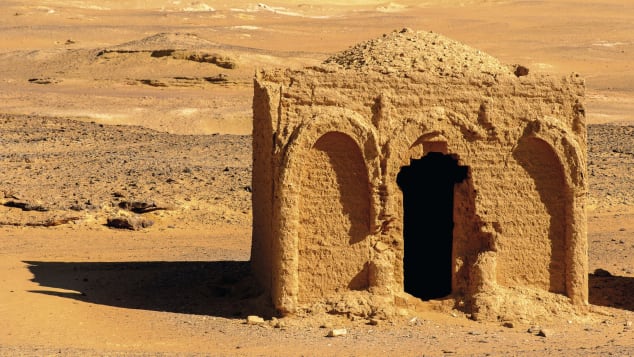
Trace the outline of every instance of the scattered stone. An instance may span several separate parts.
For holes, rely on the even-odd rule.
[[[537,336],[544,337],[552,337],[553,335],[553,331],[549,329],[540,329],[540,330],[537,334]]]
[[[151,227],[154,223],[153,221],[145,218],[134,216],[136,217],[116,217],[107,219],[107,226],[111,228],[121,229],[138,230],[145,228]]]
[[[52,227],[61,225],[76,221],[82,219],[78,217],[65,217],[63,218],[55,217],[44,221],[28,222],[27,223],[15,222],[0,221],[0,226],[9,226],[20,227],[24,226],[29,227]]]
[[[79,204],[74,204],[70,206],[70,210],[77,211],[82,211],[86,208],[83,205]]]
[[[119,208],[131,211],[137,213],[145,213],[153,211],[159,209],[154,202],[152,202],[122,201],[118,204]]]
[[[129,210],[129,211],[140,214],[147,213],[159,210],[170,210],[175,208],[168,206],[160,206],[153,202],[137,202],[135,201],[131,202],[125,201],[121,201],[118,206],[123,209]]]
[[[347,335],[347,329],[343,328],[341,329],[332,329],[328,332],[327,337],[336,337],[343,336]]]
[[[2,190],[4,191],[0,191],[0,198],[2,198],[20,200],[18,194],[12,191]]]
[[[376,326],[379,324],[379,320],[377,319],[370,319],[368,322],[369,325]]]
[[[389,249],[389,245],[383,242],[379,241],[374,245],[374,249],[378,252],[382,252],[388,249]]]
[[[155,87],[166,87],[169,86],[165,83],[159,80],[153,79],[139,79],[138,81],[143,84]]]
[[[630,328],[633,326],[633,322],[631,320],[627,320],[625,323],[625,327]]]
[[[504,322],[502,326],[508,328],[514,328],[515,326],[513,322],[512,322],[506,321],[508,322]]]
[[[36,84],[45,84],[43,85],[50,84],[56,84],[60,82],[61,81],[56,79],[45,77],[47,78],[32,78],[28,79],[28,82]]]
[[[514,66],[515,68],[514,73],[517,77],[526,76],[529,74],[529,69],[526,67],[518,64]]]
[[[264,324],[265,322],[265,320],[261,317],[254,315],[249,315],[247,318],[246,323],[250,325],[257,325]]]
[[[541,329],[541,327],[533,325],[534,326],[529,327],[527,331],[528,332],[532,334],[534,334],[539,333],[539,332]]]
[[[215,76],[211,76],[203,77],[203,78],[206,82],[215,83],[223,83],[228,81],[228,79],[227,75],[221,73]]]
[[[12,208],[18,208],[23,210],[24,211],[33,211],[46,212],[50,210],[48,208],[41,205],[36,204],[32,204],[25,202],[12,201],[8,201],[4,203],[4,206]]]
[[[274,317],[273,317],[270,322],[269,322],[272,327],[282,329],[286,327],[286,323],[285,322]]]
[[[74,222],[80,220],[80,218],[78,217],[65,217],[61,218],[57,217],[58,218],[52,218],[47,220],[43,222],[30,223],[26,223],[26,226],[39,227],[52,227],[70,223],[70,222]]]
[[[478,336],[482,334],[481,332],[477,331],[471,331],[467,333],[470,335]]]
[[[598,277],[612,277],[613,275],[608,271],[604,269],[599,268],[594,271],[594,275]]]

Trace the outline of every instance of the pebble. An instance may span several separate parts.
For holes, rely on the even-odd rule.
[[[263,318],[255,315],[249,315],[247,318],[247,324],[252,325],[257,325],[262,324],[266,321]]]
[[[532,334],[538,333],[541,329],[539,326],[532,326],[526,331]]]
[[[513,322],[504,322],[502,326],[508,328],[514,328],[515,326]]]
[[[341,329],[332,329],[328,332],[327,337],[336,337],[343,336],[347,335],[347,329],[343,328]]]
[[[599,268],[594,271],[594,275],[598,277],[609,277],[613,276],[610,272],[604,269]]]
[[[107,219],[107,226],[111,228],[123,229],[136,230],[142,230],[140,229],[151,227],[154,223],[152,220],[140,217],[111,217]]]
[[[553,335],[553,331],[549,329],[540,329],[540,330],[537,335],[541,337],[552,337]]]
[[[389,249],[389,247],[386,243],[379,241],[374,245],[374,249],[378,252],[382,252],[388,249]]]

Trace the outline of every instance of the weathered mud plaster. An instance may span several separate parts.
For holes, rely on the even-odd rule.
[[[263,70],[256,73],[253,108],[253,228],[252,269],[279,311],[285,314],[346,295],[364,296],[371,314],[394,312],[394,306],[412,295],[426,299],[448,296],[462,302],[476,317],[493,318],[510,309],[504,302],[522,298],[525,293],[559,296],[573,306],[587,305],[586,170],[586,130],[583,106],[584,82],[576,73],[560,78],[517,70],[483,53],[436,34],[403,30],[360,44],[325,61],[321,66],[296,70]],[[424,265],[438,258],[439,266]],[[436,212],[449,209],[448,218]]]

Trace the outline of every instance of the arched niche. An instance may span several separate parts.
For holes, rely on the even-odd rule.
[[[517,285],[530,286],[556,293],[566,294],[566,238],[568,227],[567,214],[569,203],[569,198],[566,193],[566,181],[562,164],[552,148],[548,143],[536,137],[528,136],[520,139],[512,154],[518,166],[513,172],[513,188],[506,197],[508,210],[507,215],[508,219],[505,225],[505,233],[496,244],[498,249],[497,270],[497,281],[500,285],[513,287]]]
[[[304,157],[300,183],[298,239],[298,257],[299,303],[309,303],[337,291],[368,289],[367,263],[370,258],[369,240],[370,232],[370,187],[366,166],[359,147],[351,137],[340,132],[328,132],[319,138]]]
[[[302,213],[302,208],[309,204],[303,197],[311,184],[308,172],[317,176],[329,171],[330,182],[346,182],[350,181],[349,173],[341,173],[341,164],[335,159],[339,154],[341,148],[354,152],[345,162],[352,161],[357,168],[357,180],[366,192],[368,218],[364,220],[369,225],[368,232],[376,232],[381,173],[377,140],[377,135],[373,126],[357,113],[339,108],[316,108],[314,116],[308,119],[293,132],[291,141],[285,149],[274,193],[274,208],[272,256],[272,287],[271,292],[273,303],[281,313],[289,313],[296,310],[300,301],[306,302],[316,295],[307,294],[300,298],[300,285],[305,291],[308,286],[302,286],[300,279],[300,240],[306,240],[311,233],[303,228],[309,218]],[[360,277],[349,281],[346,288],[351,289],[361,288],[367,284],[367,279],[363,278],[364,273],[360,271]],[[365,233],[365,229],[356,223],[349,228],[358,241],[368,242],[368,239],[360,239]],[[307,167],[307,162],[321,161],[321,165]],[[325,202],[320,209],[330,207],[334,209],[335,205]],[[365,175],[359,173],[360,161],[364,165]],[[328,148],[333,141],[338,143],[334,150]],[[309,188],[317,191],[322,183]],[[340,210],[345,204],[339,200]],[[338,189],[336,200],[341,196]],[[343,223],[345,211],[340,218]],[[342,174],[338,179],[337,170]],[[318,227],[316,222],[311,228]],[[353,244],[348,239],[347,244]]]
[[[588,303],[588,273],[587,250],[587,219],[585,203],[587,191],[587,156],[585,151],[581,149],[581,144],[577,142],[577,136],[561,124],[556,118],[545,117],[529,123],[526,127],[521,140],[533,139],[541,141],[547,145],[561,167],[564,183],[563,187],[565,203],[564,211],[566,228],[564,240],[564,259],[565,293],[576,305],[584,305]]]

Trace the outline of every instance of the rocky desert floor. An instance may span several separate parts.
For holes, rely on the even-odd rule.
[[[618,0],[574,1],[370,1],[292,1],[265,3],[207,1],[80,1],[40,0],[25,2],[8,0],[0,3],[0,336],[0,355],[101,355],[124,356],[175,355],[511,355],[532,356],[549,355],[634,356],[634,63],[634,4]],[[251,104],[254,68],[310,66],[360,41],[403,27],[438,32],[487,52],[510,64],[519,63],[533,70],[557,74],[577,72],[586,77],[590,188],[588,205],[590,305],[586,311],[553,312],[551,317],[518,321],[504,327],[501,322],[477,322],[439,302],[425,303],[395,319],[372,325],[368,321],[330,315],[298,316],[275,320],[247,274],[250,250]],[[265,316],[266,324],[245,325],[246,315]],[[347,328],[344,337],[325,338],[329,328]],[[138,230],[108,227],[118,223]]]

